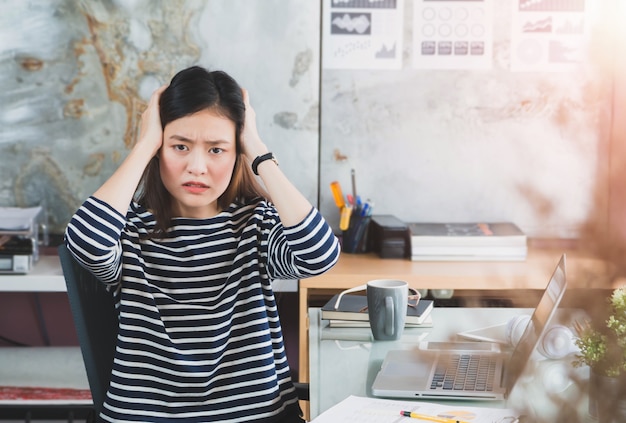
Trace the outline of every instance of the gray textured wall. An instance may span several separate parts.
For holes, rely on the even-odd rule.
[[[596,210],[597,195],[605,195],[608,187],[600,168],[607,168],[607,130],[610,124],[611,81],[605,78],[593,54],[597,47],[607,49],[606,38],[595,39],[583,64],[570,72],[513,72],[510,68],[511,44],[511,7],[519,0],[498,0],[494,3],[494,47],[493,68],[489,70],[417,70],[412,68],[412,25],[413,1],[406,1],[403,69],[394,71],[378,71],[322,69],[321,158],[322,165],[321,188],[322,192],[321,211],[333,222],[338,222],[338,213],[328,188],[331,180],[338,179],[345,191],[350,188],[350,168],[357,171],[357,192],[375,201],[377,214],[393,214],[406,221],[514,221],[532,237],[575,237],[590,214],[604,214]],[[604,23],[598,18],[592,31],[597,31]],[[344,160],[336,160],[336,150]]]
[[[320,12],[320,1],[282,0],[229,0],[125,1],[31,0],[20,2],[0,1],[0,205],[30,206],[42,202],[49,208],[53,227],[60,231],[73,211],[119,164],[132,144],[136,119],[152,89],[181,68],[197,63],[231,72],[251,93],[263,138],[278,157],[282,168],[311,201],[317,203],[319,189],[321,210],[335,228],[339,218],[328,184],[338,179],[347,190],[351,168],[356,168],[359,193],[375,201],[375,212],[394,214],[405,220],[513,220],[532,236],[572,237],[590,216],[605,213],[593,203],[609,189],[601,170],[608,163],[606,129],[610,116],[610,81],[602,77],[592,54],[578,70],[564,73],[510,72],[510,10],[514,0],[495,0],[494,67],[487,71],[411,69],[413,0],[405,0],[403,69],[379,71],[323,69],[320,79]],[[321,131],[317,112],[321,103]]]
[[[53,231],[61,232],[72,213],[117,167],[133,143],[138,116],[153,89],[170,79],[176,71],[194,64],[227,71],[249,90],[252,103],[257,112],[259,130],[266,143],[279,157],[282,168],[312,202],[317,203],[319,55],[319,3],[273,0],[254,1],[140,0],[136,1],[110,0],[31,0],[20,2],[0,0],[0,187],[0,205],[17,206],[46,205]]]

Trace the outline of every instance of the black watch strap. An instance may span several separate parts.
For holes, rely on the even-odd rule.
[[[258,175],[258,165],[265,161],[270,160],[274,161],[276,165],[278,165],[278,161],[277,160],[274,156],[272,152],[269,152],[263,155],[259,156],[258,156],[254,159],[251,166],[253,171],[255,175]]]

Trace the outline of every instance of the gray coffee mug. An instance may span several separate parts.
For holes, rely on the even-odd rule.
[[[407,311],[408,293],[408,283],[400,280],[387,279],[371,280],[367,284],[367,295],[369,322],[374,339],[379,340],[396,340],[401,337],[404,329]]]

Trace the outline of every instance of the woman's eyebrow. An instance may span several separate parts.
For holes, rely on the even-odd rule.
[[[190,143],[194,143],[197,141],[181,135],[173,134],[175,135],[170,136],[170,139],[174,139],[178,141]],[[217,139],[219,140],[203,140],[202,142],[206,144],[214,145],[225,144],[230,144],[231,142],[227,140]]]

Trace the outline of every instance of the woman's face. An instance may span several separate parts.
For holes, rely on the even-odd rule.
[[[209,110],[204,110],[191,115],[175,120],[165,126],[163,144],[159,154],[160,162],[160,174],[164,185],[173,198],[173,210],[174,216],[194,218],[206,218],[216,216],[220,211],[217,207],[217,200],[226,190],[230,182],[237,154],[234,122]]]

